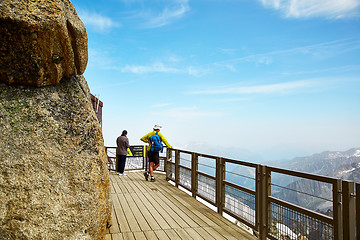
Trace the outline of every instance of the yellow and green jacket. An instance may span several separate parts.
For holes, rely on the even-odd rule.
[[[141,138],[140,140],[146,143],[149,143],[149,146],[147,147],[147,151],[150,151],[151,147],[151,144],[149,140],[150,137],[156,134],[156,133],[155,129],[154,131],[150,132]],[[158,132],[158,136],[159,136],[161,141],[169,148],[173,148],[171,146],[165,138],[160,132]]]

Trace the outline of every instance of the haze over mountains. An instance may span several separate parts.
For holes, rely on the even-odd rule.
[[[304,157],[298,157],[288,161],[268,162],[263,165],[274,167],[335,178],[357,182],[360,182],[360,148],[353,148],[346,151],[328,151]],[[271,176],[272,189],[271,190],[272,196],[306,208],[325,213],[331,208],[332,190],[332,185],[316,181],[299,178],[273,172]],[[236,166],[232,171],[238,175],[227,174],[227,180],[251,189],[255,189],[255,169],[242,166]]]
[[[303,172],[320,175],[338,178],[351,181],[360,182],[359,174],[360,172],[360,147],[358,148],[353,148],[349,150],[345,151],[328,151],[311,155],[306,157],[298,157],[288,161],[280,162],[271,162],[265,165]]]
[[[307,157],[295,158],[293,160],[276,164],[276,167],[288,169],[303,172],[357,182],[360,182],[360,148],[354,148],[349,150],[341,152],[339,151],[329,151],[312,155]],[[273,196],[307,208],[325,213],[332,207],[331,198],[332,200],[332,185],[316,181],[298,178],[292,178],[281,174],[277,174],[273,176],[271,182],[287,188],[278,188],[273,190]],[[328,198],[330,201],[323,200]],[[292,189],[296,191],[287,190]]]

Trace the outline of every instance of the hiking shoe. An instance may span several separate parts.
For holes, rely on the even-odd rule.
[[[144,174],[146,181],[148,181],[149,174],[150,173],[146,172]]]
[[[155,182],[155,178],[152,176],[150,180],[151,182]]]

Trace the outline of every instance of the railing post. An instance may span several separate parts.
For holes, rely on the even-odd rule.
[[[166,176],[166,181],[170,180],[169,179],[169,175],[171,171],[168,168],[168,162],[170,158],[171,154],[172,153],[170,148],[167,148],[166,151],[166,158],[164,164],[164,168]],[[171,163],[169,166],[170,166],[169,168],[171,168]]]
[[[180,178],[180,154],[179,150],[176,149],[175,152],[175,184],[177,188],[179,186]]]
[[[143,163],[144,161],[145,171],[148,171],[148,153],[146,145],[145,148],[145,157]]]
[[[355,240],[355,198],[354,189],[355,185],[354,182],[344,181],[342,181],[342,185],[343,207],[343,238],[346,239],[351,240]]]
[[[222,214],[223,210],[224,201],[225,195],[224,183],[225,171],[225,166],[223,158],[217,157],[216,160],[216,200],[217,212],[221,214]]]
[[[261,172],[260,183],[260,192],[258,193],[260,198],[259,202],[260,204],[260,211],[259,216],[260,220],[259,233],[259,239],[264,240],[266,240],[271,224],[271,216],[269,216],[270,208],[269,210],[270,206],[268,199],[268,197],[271,193],[271,176],[269,171],[268,171],[266,166],[264,166],[260,165]]]
[[[115,160],[116,158],[115,167],[115,171],[118,172],[118,158],[117,149],[116,147],[115,154]]]
[[[165,156],[164,163],[164,172],[166,172],[166,169],[168,157],[168,148],[166,148]]]
[[[356,183],[356,223],[357,235],[357,239],[360,239],[360,184],[358,183]]]
[[[255,190],[255,230],[259,233],[260,233],[261,219],[262,215],[261,214],[261,197],[262,181],[262,172],[261,165],[257,165],[256,168],[255,183],[256,181]]]
[[[341,183],[341,179],[336,179],[333,185],[333,210],[334,230],[334,240],[341,240],[343,239],[342,222],[342,211],[341,192],[342,185]]]
[[[192,158],[191,163],[192,164],[191,169],[192,169],[191,174],[191,185],[192,197],[195,197],[196,199],[198,188],[198,173],[197,175],[198,169],[198,154],[193,152],[192,154]]]

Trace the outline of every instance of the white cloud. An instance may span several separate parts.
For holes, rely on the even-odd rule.
[[[166,1],[167,5],[163,8],[161,12],[157,13],[144,13],[141,15],[146,16],[147,20],[146,21],[142,26],[142,27],[147,28],[158,28],[169,24],[183,17],[190,9],[189,5],[188,4],[188,0],[177,0],[175,1]]]
[[[252,86],[240,87],[217,87],[214,89],[203,90],[190,92],[190,94],[196,94],[194,95],[205,94],[251,94],[274,93],[285,93],[289,91],[310,86],[314,84],[310,81],[304,81],[299,81],[280,83],[265,85]]]
[[[276,50],[268,52],[250,55],[238,58],[235,58],[224,61],[213,63],[216,65],[222,65],[231,63],[242,62],[253,62],[257,64],[264,64],[268,65],[272,63],[274,57],[282,55],[296,55],[301,54],[314,56],[318,58],[325,58],[336,55],[357,50],[360,48],[360,41],[356,39],[341,39],[332,41],[315,44],[287,49],[281,50]]]
[[[131,25],[135,25],[140,28],[159,28],[170,24],[184,17],[190,10],[188,2],[190,0],[154,0],[150,1],[146,0],[117,0],[124,4],[124,10],[121,11],[122,21],[127,24]]]
[[[123,72],[128,72],[137,74],[156,73],[177,73],[180,71],[176,68],[166,66],[162,63],[155,63],[151,65],[127,65],[120,70]]]
[[[186,68],[185,73],[187,73],[187,74],[192,76],[199,77],[203,76],[209,73],[210,71],[210,70],[197,67],[191,66],[190,66]]]
[[[359,16],[360,8],[360,0],[260,0],[265,7],[269,7],[280,11],[284,13],[286,17],[298,18],[321,17],[329,18],[334,19],[347,18],[352,17]]]
[[[137,74],[158,73],[182,74],[186,74],[197,77],[202,76],[210,72],[206,69],[199,68],[191,66],[179,67],[177,67],[169,66],[161,62],[157,62],[149,65],[128,65],[128,64],[121,68],[120,69],[121,72],[124,72]]]
[[[101,15],[95,12],[91,12],[91,13],[85,10],[80,10],[79,9],[78,14],[83,22],[85,24],[86,28],[91,28],[98,32],[107,32],[112,29],[112,28],[121,26],[121,24],[116,23],[111,20],[111,18]]]

